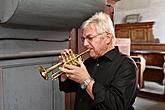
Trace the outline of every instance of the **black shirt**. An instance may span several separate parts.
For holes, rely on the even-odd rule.
[[[88,58],[84,63],[90,75],[95,81],[93,88],[94,100],[91,99],[91,98],[86,91],[81,89],[79,84],[76,83],[70,80],[66,80],[65,82],[60,82],[60,90],[62,90],[66,92],[70,92],[75,91],[76,93],[75,106],[75,110],[133,110],[132,106],[134,102],[136,95],[136,91],[137,87],[136,80],[137,68],[135,63],[130,57],[125,55],[121,53],[116,49],[113,49],[108,52],[104,55],[96,59]]]

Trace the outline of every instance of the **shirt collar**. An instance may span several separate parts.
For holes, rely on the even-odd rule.
[[[104,56],[110,60],[113,61],[113,60],[116,56],[119,51],[117,48],[115,48],[109,51],[102,56]]]

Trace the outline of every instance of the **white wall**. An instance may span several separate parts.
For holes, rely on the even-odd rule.
[[[142,18],[140,22],[150,21],[154,21],[155,23],[153,29],[153,31],[155,38],[159,38],[160,42],[161,43],[165,43],[165,30],[164,32],[165,26],[165,20],[164,22],[165,16],[165,0],[122,0],[118,2],[117,3],[115,6],[115,24],[118,24],[123,22],[123,19],[126,15],[131,14],[139,14],[143,17]]]

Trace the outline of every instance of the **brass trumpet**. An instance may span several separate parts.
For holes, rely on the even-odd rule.
[[[70,55],[63,59],[64,60],[48,68],[45,68],[42,66],[39,67],[39,71],[42,77],[46,80],[50,79],[49,78],[49,76],[48,76],[50,72],[51,72],[56,69],[56,68],[65,64],[68,64],[78,66],[79,65],[78,62],[78,58],[79,58],[84,54],[90,51],[89,50],[88,48],[87,50],[83,52],[78,55],[79,54],[75,54],[71,51]],[[58,71],[51,75],[51,79],[54,80],[58,78],[59,76],[63,74],[63,71],[62,73],[59,69]]]

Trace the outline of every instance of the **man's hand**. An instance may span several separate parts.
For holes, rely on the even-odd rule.
[[[78,58],[78,64],[79,62],[80,66],[71,65],[67,64],[63,65],[64,66],[59,68],[62,72],[66,73],[66,76],[70,79],[80,84],[82,83],[82,81],[87,79],[91,77],[90,76],[85,66],[80,58]]]
[[[74,62],[74,61],[71,63],[67,64],[64,63],[61,67],[59,67],[60,70],[66,74],[63,74],[61,77],[61,79],[65,78],[66,80],[66,77],[76,82],[81,84],[83,80],[85,80],[89,78],[90,78],[90,76],[84,64],[83,65],[83,60],[82,62],[81,58],[78,58],[78,61],[76,61],[76,64],[78,63],[78,65],[77,65],[71,64]],[[59,55],[59,59],[64,62],[66,62],[72,58],[71,56],[73,56],[73,53],[71,49],[65,49],[63,53],[62,52],[60,57]],[[76,58],[75,60],[77,60]]]

